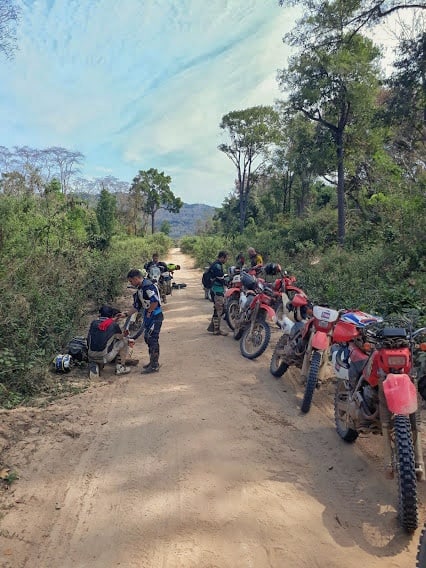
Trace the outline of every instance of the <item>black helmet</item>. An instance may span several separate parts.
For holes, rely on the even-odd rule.
[[[277,275],[280,271],[281,273],[281,267],[279,264],[275,263],[269,263],[264,266],[264,270],[265,274],[270,275]]]

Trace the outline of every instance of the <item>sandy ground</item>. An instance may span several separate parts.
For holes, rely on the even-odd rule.
[[[256,361],[249,361],[240,356],[239,345],[232,337],[214,337],[205,331],[212,309],[200,286],[200,271],[193,269],[191,260],[174,249],[168,259],[182,265],[174,280],[187,283],[187,288],[175,291],[165,307],[165,319],[160,338],[162,366],[159,373],[144,377],[136,367],[130,375],[115,378],[113,366],[84,392],[43,407],[0,412],[1,462],[19,472],[19,479],[0,494],[0,568],[360,568],[414,568],[419,531],[409,538],[398,527],[395,513],[396,483],[383,478],[380,439],[364,439],[351,446],[342,443],[334,430],[332,414],[333,386],[329,381],[315,395],[312,410],[306,417],[299,410],[302,394],[296,370],[276,381],[268,372],[272,346]],[[137,342],[134,355],[144,364],[147,360],[145,344]],[[420,485],[421,521],[425,520],[425,484]],[[278,337],[278,330],[273,331],[272,345]]]

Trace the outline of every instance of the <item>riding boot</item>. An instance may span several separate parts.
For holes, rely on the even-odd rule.
[[[214,326],[213,317],[212,317],[208,327],[207,330],[209,332],[214,332]]]
[[[213,323],[214,329],[213,334],[216,335],[226,336],[229,334],[228,333],[220,329],[221,322],[221,318],[220,318],[217,316],[213,316]]]
[[[159,363],[159,352],[155,351],[154,353],[154,351],[150,353],[150,360],[149,365],[147,365],[143,366],[143,368],[141,372],[143,374],[147,374],[155,372],[158,372],[160,366]]]

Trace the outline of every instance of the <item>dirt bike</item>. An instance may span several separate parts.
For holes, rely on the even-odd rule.
[[[279,328],[281,327],[280,323],[284,317],[288,315],[287,304],[294,298],[295,294],[306,294],[303,290],[294,284],[297,280],[295,276],[290,276],[285,270],[283,271],[280,265],[275,263],[268,263],[264,268],[265,275],[279,276],[270,284],[275,296],[274,309],[276,313],[276,322]]]
[[[319,385],[319,380],[320,371],[326,359],[325,355],[330,345],[330,334],[339,316],[339,311],[316,305],[312,309],[312,317],[307,317],[290,328],[289,333],[284,333],[275,347],[270,366],[271,373],[276,377],[282,376],[291,364],[301,369],[301,379],[306,385],[301,407],[303,414],[309,412],[314,392]],[[291,304],[301,308],[309,306],[309,300],[301,294],[296,294]],[[311,310],[305,312],[307,316]]]
[[[260,356],[266,349],[269,343],[271,335],[271,330],[266,318],[275,318],[275,312],[271,306],[273,302],[273,294],[269,288],[265,287],[261,279],[244,272],[241,276],[241,280],[242,286],[239,301],[239,311],[237,319],[235,320],[234,337],[236,340],[240,340],[240,350],[242,355],[249,359],[254,359]]]
[[[224,318],[232,331],[235,329],[235,322],[238,318],[240,309],[239,300],[242,286],[241,281],[241,274],[244,272],[255,277],[259,277],[264,271],[264,267],[258,267],[238,269],[232,266],[229,271],[230,278],[225,294]],[[261,280],[272,289],[272,285],[268,284],[262,279]]]
[[[418,527],[417,481],[425,481],[425,471],[422,447],[420,414],[418,400],[419,396],[413,361],[413,350],[419,348],[426,351],[426,344],[416,345],[416,339],[426,328],[412,332],[406,326],[396,327],[390,322],[378,322],[364,327],[359,335],[333,352],[332,360],[337,379],[335,397],[335,422],[338,435],[346,442],[353,443],[360,434],[382,434],[384,442],[384,464],[387,477],[392,478],[396,475],[398,483],[398,518],[403,529],[410,534]]]

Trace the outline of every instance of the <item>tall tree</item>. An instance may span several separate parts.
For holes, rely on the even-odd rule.
[[[7,58],[11,58],[16,48],[16,27],[19,15],[19,10],[15,2],[11,0],[0,0],[0,50]]]
[[[222,117],[220,128],[228,133],[231,142],[218,145],[218,149],[226,154],[236,167],[237,171],[237,189],[239,204],[239,210],[240,232],[243,232],[246,220],[250,193],[254,174],[265,162],[268,156],[268,151],[279,139],[279,127],[278,114],[271,106],[257,106],[239,111],[233,111]]]
[[[116,216],[116,197],[110,193],[107,189],[103,188],[101,191],[96,210],[96,214],[102,238],[105,240],[105,244],[108,245],[110,241],[114,231]]]
[[[324,2],[320,11],[313,13],[306,13],[298,25],[294,34],[287,35],[288,41],[300,46],[300,52],[292,57],[288,69],[281,72],[278,79],[281,89],[288,93],[288,106],[295,113],[302,113],[308,118],[330,132],[335,145],[336,153],[338,219],[338,242],[343,246],[345,238],[345,188],[344,184],[346,131],[349,126],[360,128],[368,128],[368,116],[374,108],[377,94],[379,73],[377,62],[380,53],[370,40],[358,34],[354,35],[347,33],[345,27],[349,16],[347,0],[336,0],[332,2]],[[322,22],[321,31],[322,39],[320,43],[315,33],[318,27],[318,21]],[[325,34],[328,30],[328,42]]]
[[[152,168],[146,171],[140,170],[138,174],[133,180],[130,190],[130,194],[134,199],[134,203],[138,205],[144,213],[148,214],[151,218],[151,229],[152,235],[155,231],[155,215],[159,209],[164,209],[173,213],[178,213],[183,205],[182,200],[174,195],[170,188],[171,177],[164,174],[164,172],[158,172],[157,169]]]

